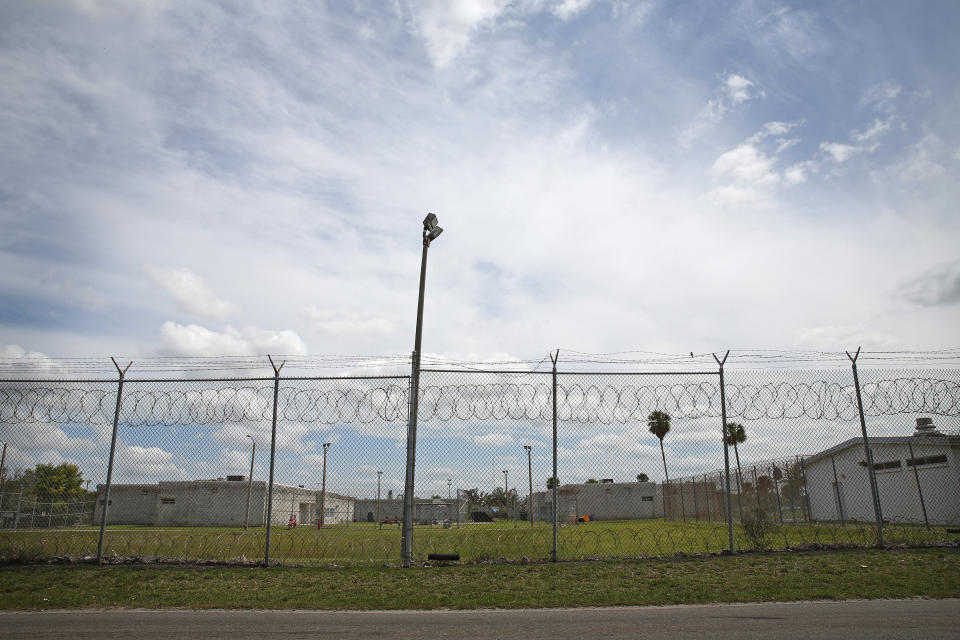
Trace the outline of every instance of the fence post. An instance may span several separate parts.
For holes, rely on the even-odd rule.
[[[18,529],[21,507],[22,503],[23,489],[23,482],[21,479],[21,485],[19,490],[17,503],[14,520],[14,524],[13,528],[14,530]]]
[[[775,463],[772,466],[771,474],[773,477],[778,506],[778,512],[780,524],[782,525],[784,524],[782,512],[782,505],[778,479],[777,477],[778,469]]]
[[[98,540],[97,559],[98,564],[102,563],[103,544],[110,500],[110,490],[111,486],[119,419],[125,375],[131,365],[132,361],[125,368],[121,370],[115,359],[110,357],[119,374],[116,404],[112,433],[110,452],[108,462],[108,468],[103,500],[103,509],[101,515],[101,523]]]
[[[269,473],[269,480],[267,500],[265,556],[264,565],[270,567],[270,554],[272,519],[272,506],[274,487],[274,475],[278,406],[278,400],[280,376],[280,371],[286,362],[284,360],[278,368],[274,363],[271,356],[268,353],[268,358],[274,371],[274,387],[272,417],[271,443]]]
[[[842,526],[845,526],[845,520],[843,512],[843,505],[841,500],[841,496],[837,473],[836,469],[834,455],[830,456],[834,481],[834,491],[838,515]]]
[[[852,357],[849,352],[845,352],[852,363],[852,369],[863,442],[866,456],[868,475],[870,482],[877,527],[877,546],[884,546],[882,514],[872,454],[868,438],[866,427],[857,367],[857,361],[860,351],[860,346]]]
[[[699,512],[697,495],[696,488],[696,476],[693,476],[692,488],[694,507],[694,518],[696,522],[699,522]]]
[[[921,506],[926,528],[929,532],[930,528],[929,521],[919,477],[917,461],[912,447],[912,443],[908,439],[908,445],[909,453],[913,468]]]
[[[708,478],[707,474],[704,474],[705,497],[706,501],[706,519],[708,522],[712,520],[711,512],[710,508],[710,504],[713,499],[715,495],[715,491],[708,491]]]
[[[755,499],[757,506],[758,511],[762,509],[760,501],[760,496],[756,466],[754,464],[753,468],[753,472]]]
[[[729,544],[729,552],[734,553],[734,542],[732,516],[732,507],[730,495],[730,478],[729,457],[727,431],[727,421],[725,395],[724,365],[729,354],[729,349],[722,359],[717,358],[716,354],[712,354],[719,367],[719,373],[721,409],[721,431],[723,443],[724,459],[726,504]]]
[[[801,477],[803,491],[802,504],[807,517],[807,521],[812,524],[812,514],[809,499],[809,494],[806,481],[804,461],[804,456],[799,456],[799,462]]]
[[[552,460],[553,464],[552,487],[553,512],[552,523],[552,561],[557,563],[558,557],[558,507],[557,503],[558,495],[558,464],[557,460],[558,440],[557,393],[558,386],[557,381],[557,363],[559,356],[559,348],[555,354],[550,354],[552,365]]]
[[[7,444],[5,441],[3,444],[2,458],[0,458],[0,512],[3,512],[3,501],[5,490],[6,479],[5,464],[7,449]]]

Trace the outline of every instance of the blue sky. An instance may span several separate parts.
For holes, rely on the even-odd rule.
[[[406,354],[412,347],[422,217],[435,211],[446,231],[431,249],[423,349],[432,356],[469,359],[540,358],[547,350],[701,352],[735,348],[824,349],[923,349],[955,346],[960,312],[960,186],[960,75],[956,66],[960,8],[955,2],[630,2],[591,0],[467,0],[365,3],[74,2],[7,3],[0,8],[0,228],[0,356],[175,356],[289,354]]]
[[[430,253],[425,351],[453,357],[537,356],[557,346],[595,352],[636,348],[677,352],[738,348],[923,348],[955,345],[960,289],[957,207],[960,136],[955,46],[960,10],[953,2],[577,2],[463,0],[455,2],[333,3],[12,3],[0,8],[1,141],[0,336],[7,358],[34,351],[54,356],[262,354],[268,352],[396,354],[409,352],[412,343],[421,217],[434,210],[447,231]]]

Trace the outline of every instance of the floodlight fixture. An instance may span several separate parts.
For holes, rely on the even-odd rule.
[[[438,219],[436,215],[432,213],[428,213],[423,222],[424,230],[427,231],[431,231],[438,226]]]

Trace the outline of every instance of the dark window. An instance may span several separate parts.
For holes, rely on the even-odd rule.
[[[166,497],[161,499],[161,503],[164,504],[175,504],[175,498],[172,498]]]
[[[902,465],[900,460],[893,460],[895,461],[879,462],[875,462],[873,466],[874,470],[879,470],[900,469]],[[861,460],[858,464],[861,466],[866,467],[866,462]]]
[[[907,460],[907,466],[919,466],[939,464],[947,464],[947,455],[939,455],[937,456],[917,457]]]
[[[642,502],[652,502],[653,500],[653,496],[642,496],[641,499]]]

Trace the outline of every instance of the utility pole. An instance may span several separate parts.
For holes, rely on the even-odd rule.
[[[323,461],[322,484],[321,494],[320,517],[320,526],[325,525],[325,507],[326,485],[326,477],[327,455],[328,448],[332,444],[328,442],[323,444]]]
[[[533,505],[532,498],[532,468],[531,457],[532,445],[524,445],[524,449],[526,450],[528,458],[528,481],[529,485],[528,502],[528,513],[531,527],[535,526],[534,525]]]

